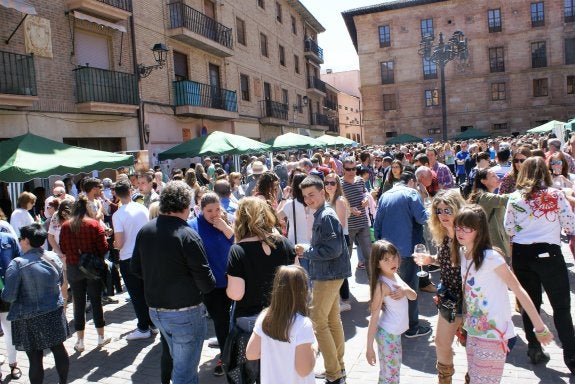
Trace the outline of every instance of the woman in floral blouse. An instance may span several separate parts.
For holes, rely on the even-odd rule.
[[[451,260],[451,246],[454,235],[453,219],[465,203],[458,189],[440,190],[432,201],[429,225],[433,238],[438,248],[438,254],[434,256],[428,255],[423,259],[423,265],[435,264],[440,266],[441,283],[452,298],[459,302],[462,296],[462,283],[459,266],[453,268]],[[462,321],[461,312],[461,306],[458,307],[458,315],[453,322],[439,315],[438,320],[435,339],[439,384],[450,384],[454,373],[452,344],[457,330]]]
[[[510,196],[505,215],[504,224],[506,231],[512,238],[512,264],[514,272],[539,312],[542,301],[542,286],[546,293],[553,310],[554,323],[563,349],[564,362],[571,372],[575,375],[575,336],[570,306],[570,288],[567,268],[561,250],[560,236],[562,229],[569,233],[573,233],[575,226],[575,218],[568,201],[573,199],[570,192],[564,192],[550,187],[552,183],[550,172],[543,157],[531,157],[524,162],[517,178],[517,191]],[[522,311],[523,324],[528,344],[528,356],[533,364],[549,361],[549,355],[544,352],[533,330],[533,325],[526,313]]]

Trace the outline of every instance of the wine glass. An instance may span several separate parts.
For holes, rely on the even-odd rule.
[[[426,245],[422,244],[416,244],[414,248],[414,258],[416,258],[422,261],[423,255],[427,253]],[[418,271],[416,275],[421,278],[425,277],[429,275],[429,273],[423,270],[423,265],[420,266],[420,271]]]

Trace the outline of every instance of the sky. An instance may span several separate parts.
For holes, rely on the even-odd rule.
[[[359,64],[358,57],[340,12],[365,6],[384,3],[389,0],[300,0],[304,5],[324,27],[327,31],[318,35],[318,40],[319,46],[324,50],[324,63],[321,67],[323,73],[327,69],[331,69],[336,72],[355,69],[359,69]]]

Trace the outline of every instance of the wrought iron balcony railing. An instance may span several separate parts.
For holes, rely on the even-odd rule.
[[[173,81],[175,100],[175,106],[183,106],[187,105],[208,108],[220,109],[232,112],[237,112],[237,95],[235,91],[228,90],[189,80]]]
[[[117,8],[130,12],[132,12],[132,1],[130,0],[97,0],[97,1],[114,7]]]
[[[307,38],[304,42],[304,52],[311,52],[315,54],[317,56],[323,61],[323,50],[314,40]]]
[[[182,2],[174,2],[167,5],[169,9],[170,25],[170,29],[182,27],[216,42],[230,49],[233,49],[232,29],[225,26],[204,14],[187,5]]]
[[[328,99],[324,99],[324,103],[323,104],[325,108],[332,110],[337,110],[337,103],[334,101]]]
[[[281,103],[268,100],[261,100],[260,103],[262,117],[268,117],[280,119],[284,120],[288,120],[288,115],[289,109],[288,104]]]
[[[8,94],[32,96],[37,96],[37,91],[35,74],[34,61],[33,56],[0,51],[0,93]]]
[[[139,104],[137,77],[135,74],[119,72],[96,68],[82,66],[75,69],[76,89],[77,103],[94,102],[102,102],[106,103],[136,105]]]
[[[326,92],[326,84],[319,78],[314,76],[310,76],[308,77],[307,86],[309,88],[313,88],[318,90],[324,93]]]
[[[327,115],[317,113],[313,113],[312,116],[312,125],[315,125],[328,126],[330,122],[330,120]]]

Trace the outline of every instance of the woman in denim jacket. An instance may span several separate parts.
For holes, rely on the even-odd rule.
[[[25,351],[30,361],[29,375],[31,384],[39,384],[43,382],[44,373],[42,364],[43,356],[43,350],[49,348],[53,353],[60,384],[66,383],[69,369],[69,358],[63,343],[70,334],[67,322],[63,310],[63,301],[60,290],[60,284],[62,280],[62,264],[59,258],[55,253],[45,251],[41,248],[47,238],[47,234],[40,224],[35,223],[21,228],[19,242],[23,255],[11,261],[5,275],[5,287],[1,295],[3,300],[11,303],[8,318],[12,323],[12,331],[13,343],[17,350]]]

